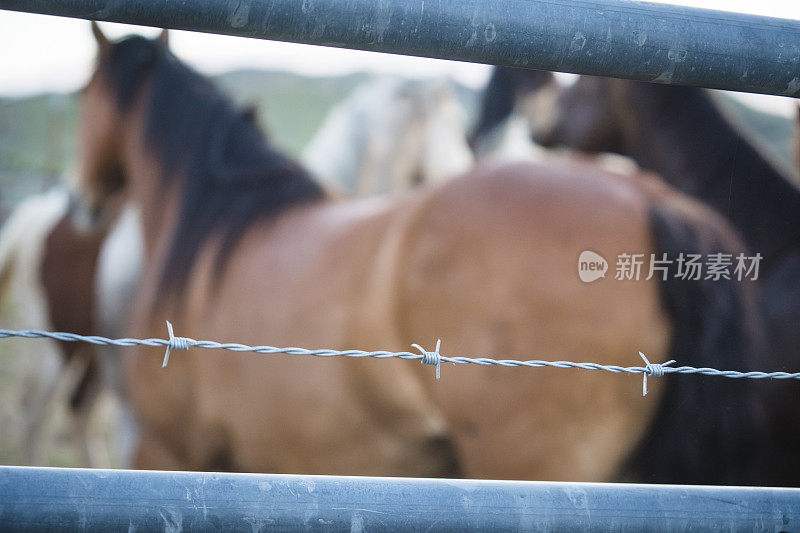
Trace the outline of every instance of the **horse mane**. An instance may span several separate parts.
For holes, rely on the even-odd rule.
[[[156,158],[161,170],[160,178],[164,188],[178,180],[182,189],[182,203],[177,226],[162,274],[161,289],[180,292],[184,287],[198,251],[212,235],[221,235],[223,240],[216,259],[217,276],[221,273],[227,257],[247,227],[257,219],[276,216],[289,207],[324,198],[323,190],[301,166],[268,144],[264,135],[257,126],[251,110],[239,110],[210,81],[181,62],[160,43],[135,36],[114,44],[101,60],[100,68],[122,112],[130,110],[145,78],[150,84],[143,104],[146,109],[144,138],[146,146]]]

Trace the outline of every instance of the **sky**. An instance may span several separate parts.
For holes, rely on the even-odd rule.
[[[209,74],[244,68],[285,70],[308,75],[338,75],[361,71],[419,77],[451,76],[463,83],[476,88],[481,87],[488,78],[490,68],[484,65],[383,54],[180,31],[173,31],[170,36],[170,46],[177,55],[200,71]],[[95,49],[87,22],[83,20],[13,12],[0,10],[0,96],[20,96],[45,92],[67,92],[80,88],[86,81],[91,70]],[[800,20],[800,0],[669,0],[670,3]],[[742,94],[741,99],[759,108],[789,116],[795,112],[792,99]],[[157,29],[105,23],[102,30],[111,38],[133,33],[152,36],[158,33]]]

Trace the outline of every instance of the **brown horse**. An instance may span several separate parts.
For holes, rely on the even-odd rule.
[[[563,146],[588,152],[612,151],[632,158],[642,167],[659,173],[668,183],[708,204],[726,216],[741,233],[752,251],[762,254],[760,303],[769,347],[763,357],[765,366],[781,370],[796,369],[800,364],[800,330],[796,327],[800,316],[800,285],[796,282],[800,272],[800,191],[745,137],[739,133],[718,108],[709,92],[698,88],[657,85],[616,79],[583,76],[573,85],[562,90],[554,107],[556,111],[548,116],[530,116],[535,140],[547,146]],[[767,400],[774,433],[769,437],[770,456],[776,461],[774,484],[797,484],[800,477],[800,440],[794,428],[800,421],[796,384],[770,383],[759,386],[759,396]],[[531,73],[531,77],[538,80],[540,73]],[[495,98],[506,98],[497,91]]]
[[[112,45],[94,28],[101,49],[97,69],[86,89],[81,122],[83,187],[87,204],[96,211],[124,199],[141,207],[146,257],[132,335],[163,336],[164,319],[172,320],[179,335],[260,344],[397,349],[440,337],[448,353],[513,358],[545,357],[637,365],[639,349],[656,361],[674,358],[686,364],[749,368],[753,338],[745,315],[748,304],[747,284],[733,282],[581,281],[575,270],[580,251],[589,249],[609,259],[623,253],[736,252],[740,246],[721,218],[650,179],[632,180],[585,164],[485,166],[439,187],[422,189],[399,200],[332,201],[300,166],[270,147],[249,117],[156,42],[134,36]],[[642,479],[748,483],[741,459],[754,453],[749,440],[758,425],[745,394],[750,384],[738,382],[739,391],[720,407],[719,379],[671,376],[654,382],[646,401],[639,396],[638,380],[623,376],[553,369],[445,368],[436,382],[430,369],[404,361],[333,359],[190,352],[178,354],[161,370],[161,352],[137,348],[124,360],[127,391],[143,431],[135,465],[145,468],[220,469],[272,472],[490,477],[524,479],[607,480],[626,475]],[[646,451],[636,448],[647,434],[659,436]],[[651,424],[660,406],[671,414]]]

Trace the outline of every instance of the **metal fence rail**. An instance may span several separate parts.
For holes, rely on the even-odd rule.
[[[769,531],[796,530],[800,521],[800,489],[490,481],[170,472],[11,467],[0,467],[0,523],[3,529],[31,531],[40,530],[151,531],[257,530],[392,531],[532,530],[565,531]]]
[[[4,9],[223,34],[367,50],[633,79],[647,81],[800,97],[800,21],[787,20],[684,7],[617,0],[259,0],[194,0],[187,2],[167,0],[0,0],[0,9]]]

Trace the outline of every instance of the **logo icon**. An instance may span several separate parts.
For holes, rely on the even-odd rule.
[[[597,279],[604,278],[608,268],[608,262],[600,255],[590,250],[586,250],[580,253],[578,261],[578,274],[582,282],[588,283],[596,281]]]

